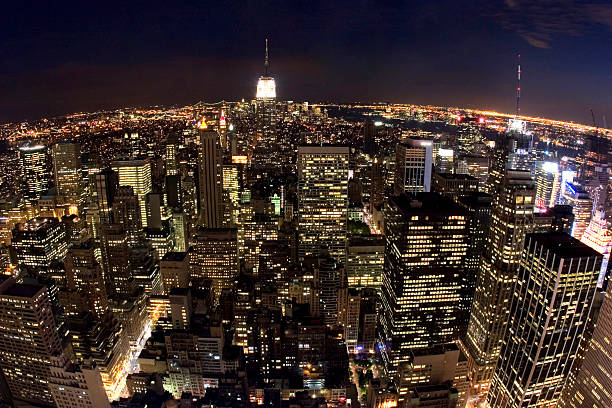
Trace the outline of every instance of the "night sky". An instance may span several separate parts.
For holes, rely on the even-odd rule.
[[[0,37],[0,123],[97,109],[160,104],[187,105],[198,101],[235,100],[254,97],[256,81],[263,70],[264,38],[270,37],[271,73],[276,77],[278,97],[283,100],[307,101],[423,103],[514,111],[516,56],[520,52],[523,71],[522,113],[592,124],[590,109],[594,110],[599,126],[605,114],[612,127],[612,2],[555,0],[411,1],[396,2],[344,1],[308,1],[160,2],[154,0],[143,2],[3,2]]]

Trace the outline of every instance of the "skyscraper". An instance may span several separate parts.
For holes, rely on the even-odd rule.
[[[133,288],[132,269],[130,262],[130,244],[126,230],[121,224],[110,224],[101,226],[100,240],[102,263],[109,295],[122,294],[131,294]]]
[[[518,275],[511,299],[508,326],[502,345],[501,352],[488,397],[489,405],[494,408],[555,407],[570,372],[588,320],[601,265],[601,255],[565,233],[528,234],[521,258]]]
[[[385,184],[382,159],[377,157],[372,160],[371,169],[371,175],[370,210],[370,214],[374,214],[374,209],[382,204],[384,200]]]
[[[427,192],[431,192],[431,177],[433,162],[433,142],[429,140],[407,139],[405,143],[399,143],[396,148],[396,156],[394,186],[394,194],[399,195],[405,192],[408,193]]]
[[[369,236],[358,236],[350,237],[347,244],[347,258],[346,269],[349,286],[359,288],[369,287],[379,290],[380,288],[384,268],[385,248],[385,243],[384,236],[380,235],[373,235]]]
[[[60,143],[53,146],[52,153],[55,181],[58,195],[65,196],[80,196],[82,189],[82,184],[80,146],[78,143]]]
[[[473,390],[470,395],[486,396],[499,355],[508,320],[509,306],[525,235],[533,227],[533,210],[535,198],[535,186],[529,172],[508,170],[499,188],[493,187],[495,191],[489,233],[487,240],[485,253],[481,261],[466,337],[462,340],[465,346],[464,350],[468,358],[468,366]]]
[[[599,279],[599,286],[603,285],[612,249],[612,232],[608,227],[608,223],[603,212],[604,211],[597,211],[591,220],[580,240],[583,243],[603,255],[602,264]]]
[[[559,199],[561,176],[557,162],[544,161],[546,162],[538,162],[536,169],[536,206],[543,208],[547,208],[555,206]]]
[[[220,228],[223,224],[223,209],[222,194],[223,180],[221,155],[218,134],[213,130],[209,130],[205,122],[201,122],[199,129],[200,144],[198,169],[199,168],[199,187],[200,204],[199,225],[208,228]]]
[[[46,167],[46,147],[43,145],[37,145],[33,146],[24,146],[19,149],[19,156],[21,164],[24,191],[24,196],[26,200],[26,204],[30,204],[39,198],[41,194],[47,190],[48,186],[48,173]]]
[[[12,232],[12,244],[15,249],[18,265],[23,269],[30,268],[38,273],[45,273],[54,261],[62,261],[66,255],[67,247],[67,240],[65,228],[65,224],[59,221],[55,218],[35,218],[23,223],[17,224]]]
[[[258,154],[265,155],[270,153],[268,150],[272,148],[276,139],[276,92],[275,79],[269,75],[269,66],[268,41],[266,38],[265,70],[264,75],[259,78],[256,93],[257,123],[258,143],[262,149]]]
[[[107,311],[108,303],[103,272],[101,266],[98,262],[95,255],[95,244],[93,238],[79,245],[74,246],[69,249],[65,262],[66,276],[66,283],[67,289],[71,291],[82,300],[82,308],[78,308],[82,312],[91,312],[94,317],[100,317]]]
[[[113,223],[112,207],[114,198],[119,185],[118,174],[110,168],[95,174],[95,191],[99,216],[101,224],[109,224]]]
[[[608,292],[604,299],[593,335],[589,343],[585,345],[586,351],[581,365],[576,375],[569,378],[559,400],[559,408],[581,408],[585,407],[604,408],[612,406],[612,361],[610,357],[612,353],[612,295]]]
[[[380,342],[380,351],[388,372],[394,376],[400,363],[408,360],[410,349],[429,347],[440,344],[456,341],[460,332],[462,289],[466,279],[464,265],[468,247],[468,231],[469,213],[451,200],[435,193],[419,193],[415,195],[402,195],[389,198],[385,205],[385,225],[386,247],[385,267],[382,282],[382,308]]]
[[[318,253],[321,246],[326,246],[332,256],[341,263],[345,262],[347,230],[348,200],[348,182],[349,148],[345,146],[299,146],[298,151],[298,224],[299,255],[301,259],[306,256]]]
[[[574,222],[572,228],[571,235],[580,240],[588,225],[590,220],[593,208],[593,200],[585,190],[579,185],[571,183],[566,183],[564,192],[562,198],[563,204],[569,205],[572,207],[574,216]]]
[[[112,208],[114,223],[122,225],[127,234],[129,241],[133,244],[137,243],[142,235],[142,215],[138,198],[134,192],[133,186],[120,186],[117,190],[113,200]]]
[[[118,174],[118,178],[119,186],[131,186],[137,196],[140,205],[141,219],[143,227],[147,227],[147,223],[145,199],[146,195],[152,191],[151,166],[149,159],[129,159],[114,161],[111,168]]]
[[[237,230],[229,228],[214,229],[200,228],[193,237],[193,249],[190,255],[189,261],[191,278],[202,278],[211,279],[216,298],[219,296],[223,288],[231,288],[239,271],[239,266],[237,236]]]
[[[12,278],[0,277],[0,322],[2,322],[2,335],[0,335],[0,352],[2,356],[0,364],[13,398],[35,404],[54,405],[54,401],[50,392],[48,383],[51,375],[51,357],[61,353],[62,347],[51,308],[51,304],[46,287],[38,285],[26,284],[17,284]]]

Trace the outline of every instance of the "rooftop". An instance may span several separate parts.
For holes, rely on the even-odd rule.
[[[425,193],[406,194],[390,197],[389,201],[389,205],[397,207],[405,216],[412,215],[463,215],[467,216],[468,212],[451,199],[434,192],[423,192]]]
[[[535,242],[554,253],[565,259],[569,258],[586,257],[598,256],[601,257],[602,255],[593,249],[567,234],[560,232],[548,232],[544,233],[535,233],[527,234],[526,238],[526,242]]]

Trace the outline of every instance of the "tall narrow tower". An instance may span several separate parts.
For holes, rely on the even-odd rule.
[[[259,78],[257,86],[256,98],[257,120],[257,140],[253,162],[256,166],[260,164],[266,167],[279,163],[278,156],[274,153],[278,148],[276,141],[276,92],[275,79],[269,73],[269,62],[268,39],[266,39],[266,44],[264,68],[264,75]]]

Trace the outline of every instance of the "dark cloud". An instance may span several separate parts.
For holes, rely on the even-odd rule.
[[[493,11],[495,18],[504,28],[515,32],[532,46],[539,48],[550,48],[553,41],[562,36],[580,36],[592,29],[595,24],[604,24],[612,28],[612,4],[596,3],[589,3],[572,0],[505,0],[500,8]]]

